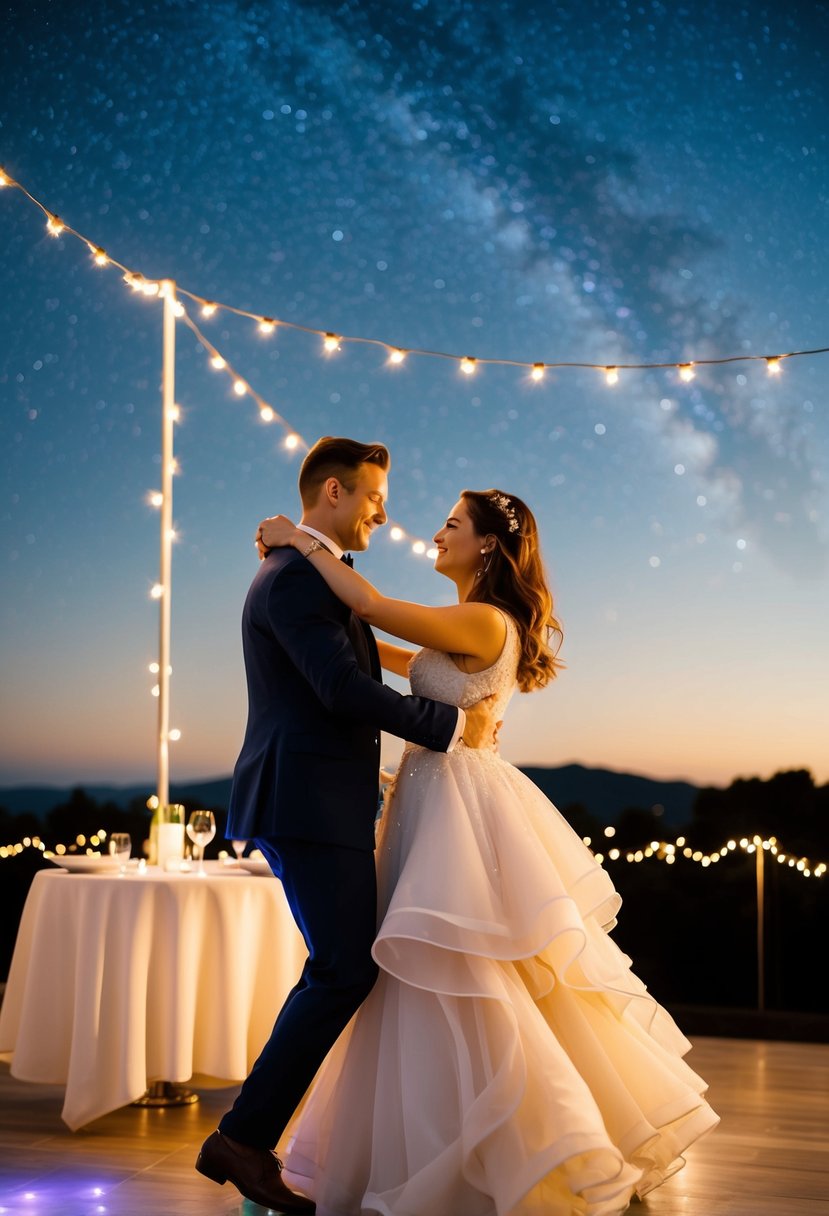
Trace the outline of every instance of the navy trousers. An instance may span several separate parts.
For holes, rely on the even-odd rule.
[[[299,980],[286,999],[269,1038],[230,1111],[220,1121],[219,1130],[235,1140],[255,1147],[273,1149],[328,1051],[374,985],[378,971],[370,952],[376,933],[377,902],[374,852],[294,840],[259,838],[254,843],[266,857],[275,875],[282,881],[289,907],[308,947],[308,957]]]

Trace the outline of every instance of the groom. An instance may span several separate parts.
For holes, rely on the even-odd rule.
[[[231,1109],[202,1147],[195,1168],[218,1183],[231,1180],[246,1198],[285,1213],[312,1213],[315,1203],[289,1190],[281,1176],[281,1165],[272,1150],[334,1041],[373,987],[378,971],[370,952],[376,933],[376,883],[373,853],[381,729],[435,751],[449,751],[461,737],[471,747],[492,739],[493,722],[486,701],[466,711],[420,697],[401,695],[382,684],[377,645],[371,631],[332,592],[303,554],[288,546],[270,552],[260,566],[245,601],[242,629],[249,701],[247,732],[234,772],[227,837],[253,839],[282,883],[292,913],[310,953],[298,982],[287,997],[270,1036]],[[345,550],[365,551],[375,528],[385,524],[390,456],[385,446],[326,436],[305,457],[298,480],[303,512],[300,527],[308,533],[308,553],[323,545],[340,558]]]

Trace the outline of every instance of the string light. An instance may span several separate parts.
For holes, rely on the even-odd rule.
[[[605,369],[605,375],[606,383],[612,386],[618,383],[619,378],[618,369],[614,366],[610,366]]]
[[[263,406],[260,410],[260,416],[264,422],[271,422],[275,419],[275,414],[273,410],[270,406]]]
[[[601,370],[608,376],[611,372],[623,370],[653,370],[676,368],[682,381],[689,382],[695,377],[695,367],[721,365],[738,362],[765,361],[769,375],[778,375],[782,359],[829,353],[829,347],[778,353],[771,355],[736,355],[678,363],[674,361],[630,363],[610,366],[605,363],[569,360],[526,361],[493,357],[461,357],[450,352],[398,346],[381,339],[356,335],[338,335],[330,331],[258,314],[200,296],[179,286],[177,291],[199,305],[203,316],[211,318],[219,309],[254,320],[265,334],[278,326],[315,334],[323,338],[324,350],[329,353],[339,350],[342,342],[359,343],[380,346],[390,352],[389,362],[397,364],[410,355],[451,360],[457,362],[465,374],[470,375],[483,363],[526,368],[533,380],[541,380],[543,372],[551,368],[580,368]],[[22,194],[45,216],[49,230],[55,235],[65,232],[85,242],[99,267],[111,264],[119,268],[131,288],[150,296],[159,296],[159,284],[117,262],[100,246],[64,223],[21,184],[0,168],[0,187],[12,187]],[[176,315],[181,316],[181,303],[176,300]]]
[[[420,540],[415,540],[412,545],[412,551],[416,554],[421,555],[426,552],[426,546],[424,542]]]
[[[284,442],[286,449],[293,451],[298,447],[301,441],[300,436],[295,433],[291,433],[286,436]]]
[[[182,733],[180,729],[175,728],[168,731],[168,737],[170,741],[176,742],[181,739]]]
[[[153,599],[160,599],[164,594],[164,586],[159,583],[155,583],[152,588],[150,594]]]
[[[399,541],[403,539],[405,534],[402,528],[396,525],[390,528],[389,537],[394,541]]]
[[[210,360],[211,366],[216,370],[223,370],[227,365],[224,359],[218,355],[214,355]]]
[[[239,378],[234,381],[233,388],[235,393],[240,396],[244,396],[247,391],[247,386],[244,380]]]
[[[148,500],[151,506],[158,508],[162,506],[164,501],[163,494],[159,491],[151,491],[148,495]]]

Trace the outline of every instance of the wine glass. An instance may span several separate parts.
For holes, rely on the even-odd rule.
[[[241,861],[243,857],[245,849],[248,843],[248,840],[234,839],[231,842],[234,853],[236,857],[237,861]]]
[[[188,836],[193,844],[199,851],[199,864],[197,874],[205,876],[204,861],[204,848],[214,838],[216,830],[215,819],[213,813],[207,810],[197,810],[191,813],[186,829]]]
[[[123,876],[126,871],[126,863],[129,858],[131,851],[131,838],[129,834],[125,833],[112,833],[109,838],[109,854],[114,857],[118,858],[120,862],[120,875]]]

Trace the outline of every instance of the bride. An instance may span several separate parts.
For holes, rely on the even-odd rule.
[[[407,744],[378,830],[379,929],[373,952],[381,973],[378,982],[327,1058],[282,1141],[289,1180],[315,1199],[319,1216],[425,1216],[614,1216],[681,1167],[683,1150],[719,1121],[703,1097],[707,1086],[682,1060],[691,1045],[630,969],[630,961],[608,937],[621,902],[608,876],[560,814],[528,778],[492,751],[461,746],[446,755]],[[323,548],[308,557],[337,596],[367,622],[422,648],[416,651],[379,642],[384,667],[410,678],[413,692],[464,707],[494,693],[495,718],[501,718],[516,684],[525,693],[549,683],[559,666],[548,640],[559,631],[545,580],[534,517],[522,500],[497,490],[464,491],[435,537],[435,569],[457,584],[458,604],[436,608],[389,598]],[[308,535],[281,515],[262,522],[263,545],[307,547]]]

